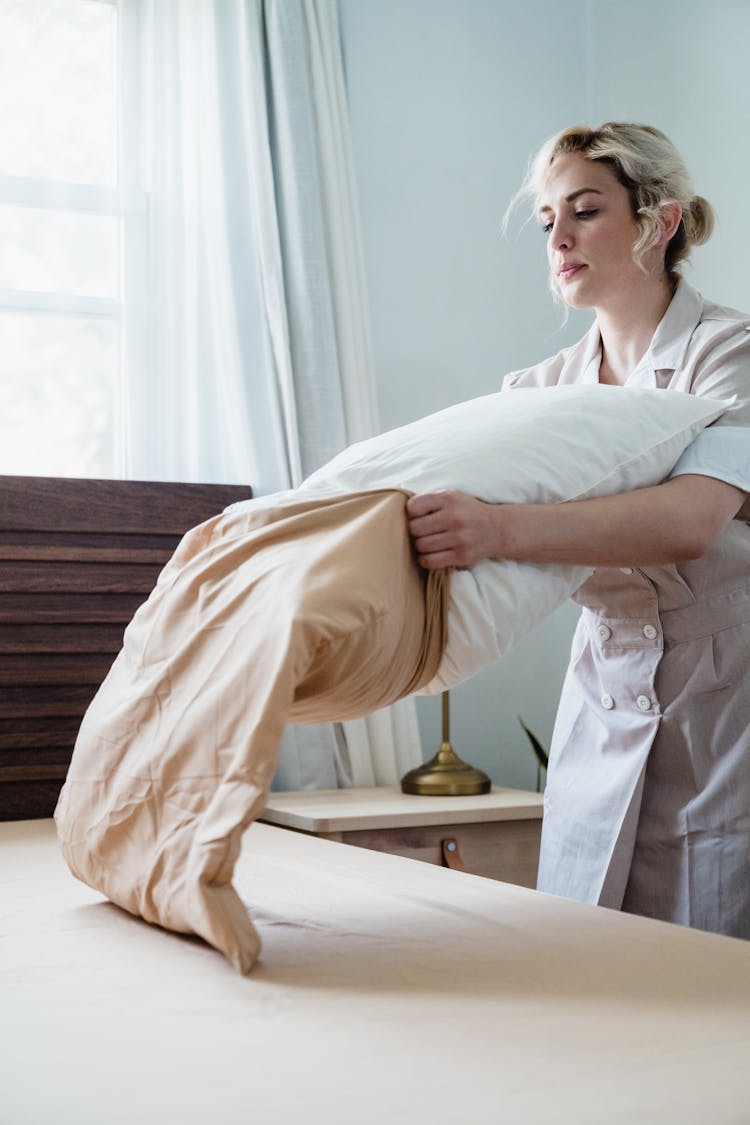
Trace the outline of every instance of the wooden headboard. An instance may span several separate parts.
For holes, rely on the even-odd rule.
[[[0,820],[46,817],[52,813],[67,770],[81,718],[121,646],[124,628],[153,586],[184,532],[235,502],[252,496],[250,487],[238,486],[9,476],[0,476]]]

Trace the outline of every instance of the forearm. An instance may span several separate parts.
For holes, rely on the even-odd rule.
[[[742,504],[744,493],[712,477],[682,476],[658,486],[603,498],[554,504],[487,504],[460,493],[436,494],[410,501],[411,528],[419,558],[425,567],[468,566],[487,558],[546,563],[563,563],[593,566],[644,566],[665,564],[700,557]]]
[[[550,505],[508,505],[496,511],[499,539],[494,557],[533,562],[552,562],[600,566],[642,566],[666,564],[697,558],[704,553],[731,515],[715,505],[715,490],[688,486],[686,477],[662,485],[609,497]],[[738,492],[737,509],[742,501]]]

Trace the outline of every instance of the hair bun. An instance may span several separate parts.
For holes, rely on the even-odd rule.
[[[683,217],[685,221],[686,231],[689,243],[699,245],[705,243],[710,236],[714,228],[716,220],[715,212],[712,206],[704,197],[697,195],[691,200],[687,212]]]

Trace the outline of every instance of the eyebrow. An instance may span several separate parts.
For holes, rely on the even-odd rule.
[[[603,194],[600,190],[588,187],[584,187],[579,189],[578,189],[565,197],[565,202],[571,203],[580,196],[587,193],[599,194]],[[548,204],[539,208],[539,213],[548,212],[552,210],[552,209]]]

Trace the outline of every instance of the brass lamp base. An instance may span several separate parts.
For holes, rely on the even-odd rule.
[[[462,796],[477,795],[489,792],[491,788],[490,778],[481,770],[465,763],[454,752],[449,740],[449,692],[444,692],[442,697],[443,717],[443,740],[437,753],[430,761],[410,771],[402,778],[401,787],[403,794],[441,796]]]

